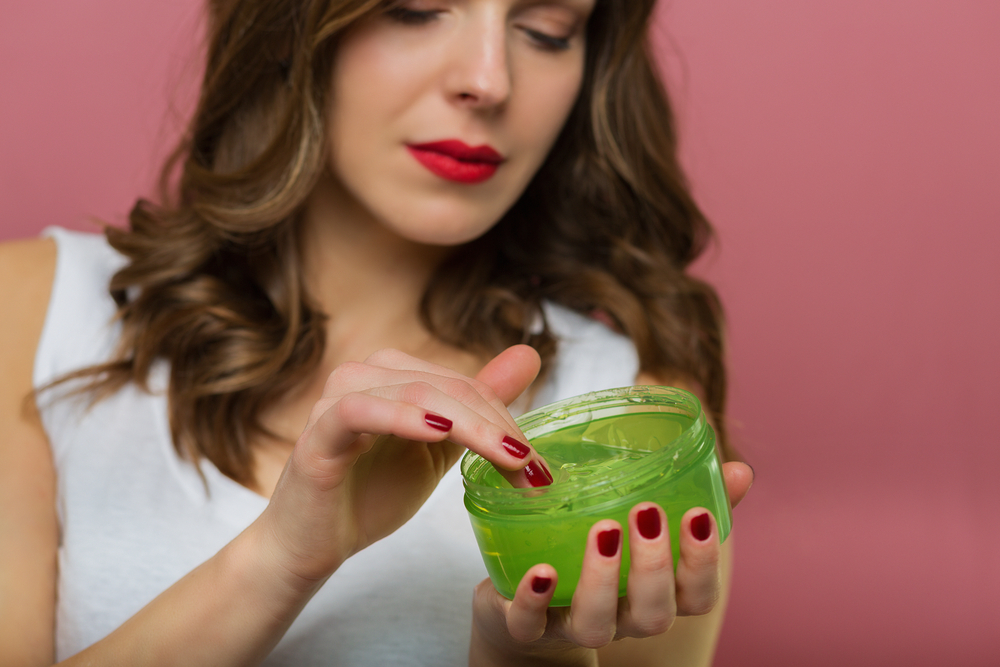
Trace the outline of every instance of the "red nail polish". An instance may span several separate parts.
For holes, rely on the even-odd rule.
[[[431,427],[444,432],[450,431],[453,425],[452,421],[440,416],[434,415],[429,413],[425,415],[425,422]]]
[[[703,513],[693,518],[690,523],[690,529],[694,538],[699,541],[705,541],[711,536],[712,527],[710,517],[708,513]]]
[[[598,533],[597,538],[598,549],[600,554],[605,557],[612,557],[616,555],[618,551],[620,539],[620,529],[613,529]]]
[[[504,449],[513,456],[519,459],[523,459],[531,452],[530,447],[514,439],[509,436],[505,436],[502,441]]]
[[[551,578],[543,577],[534,577],[531,584],[533,592],[540,594],[547,592],[551,584]]]
[[[658,511],[655,507],[651,507],[637,513],[637,527],[640,534],[643,538],[651,540],[657,538],[661,532],[661,519]]]
[[[538,487],[550,485],[553,481],[553,477],[546,467],[539,461],[531,461],[524,469],[525,476],[532,487]]]

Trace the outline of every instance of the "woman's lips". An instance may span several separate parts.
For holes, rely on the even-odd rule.
[[[408,150],[420,163],[437,176],[460,183],[479,183],[491,178],[505,158],[489,145],[472,147],[459,140],[445,140],[443,141],[407,145]]]

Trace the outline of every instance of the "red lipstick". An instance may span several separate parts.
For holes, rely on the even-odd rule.
[[[417,161],[437,176],[460,183],[479,183],[491,178],[505,158],[489,145],[472,147],[459,140],[445,140],[430,143],[406,145],[408,149]]]

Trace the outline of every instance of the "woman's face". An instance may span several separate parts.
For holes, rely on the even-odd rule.
[[[334,66],[329,127],[332,171],[345,192],[394,233],[415,242],[453,246],[474,239],[489,229],[519,197],[549,152],[578,96],[584,64],[585,26],[595,0],[409,0],[399,2],[353,29],[340,41]]]

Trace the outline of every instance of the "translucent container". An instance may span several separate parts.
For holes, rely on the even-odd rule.
[[[639,386],[595,392],[553,403],[523,415],[516,421],[536,450],[544,456],[555,479],[552,485],[540,488],[514,489],[487,460],[469,450],[460,463],[465,487],[465,503],[489,576],[499,592],[510,599],[527,570],[540,562],[552,565],[559,575],[552,606],[569,606],[579,578],[588,532],[596,521],[607,518],[616,520],[623,526],[623,550],[618,595],[625,595],[630,558],[627,517],[632,506],[650,500],[662,506],[668,517],[675,567],[678,559],[678,532],[682,516],[689,508],[704,507],[712,512],[723,541],[731,531],[732,515],[713,432],[696,397],[685,391],[669,387]]]

